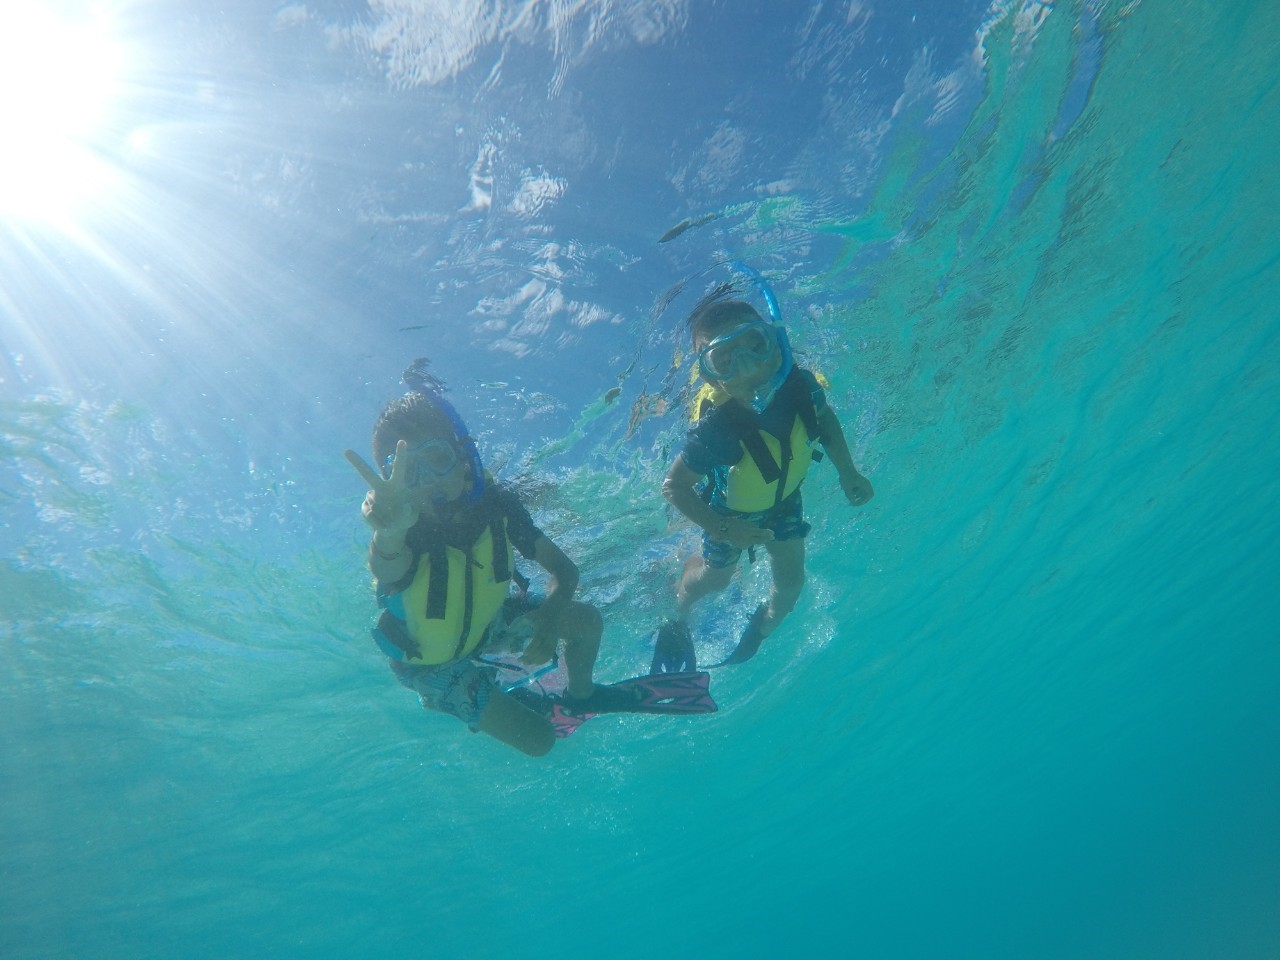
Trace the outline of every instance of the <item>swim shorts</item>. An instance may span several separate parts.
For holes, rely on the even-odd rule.
[[[452,715],[460,719],[474,732],[478,732],[480,719],[496,686],[495,681],[496,670],[473,659],[465,658],[437,665],[407,664],[394,658],[388,660],[400,683],[417,693],[424,708]],[[527,638],[511,625],[522,615],[537,607],[537,601],[524,595],[506,597],[501,612],[487,632],[481,648],[491,644],[508,644],[518,650]]]
[[[712,507],[721,516],[745,520],[760,528],[773,530],[775,542],[805,538],[811,530],[811,525],[804,521],[801,493],[797,490],[780,504],[766,511],[747,513]],[[708,566],[714,568],[725,568],[735,565],[741,557],[742,550],[725,541],[715,539],[705,530],[702,537],[702,555]]]
[[[474,732],[479,731],[479,721],[494,689],[493,677],[496,671],[467,658],[432,666],[407,664],[394,660],[388,660],[400,683],[416,692],[424,708],[452,715],[460,719]]]

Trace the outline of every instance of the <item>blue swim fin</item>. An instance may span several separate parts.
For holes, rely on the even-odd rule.
[[[672,620],[663,624],[656,633],[654,654],[651,666],[651,674],[676,673],[693,672],[697,670],[696,655],[690,630],[687,624],[678,620]]]
[[[744,663],[756,655],[763,641],[764,637],[761,631],[761,623],[768,610],[767,604],[761,603],[752,615],[735,648],[724,660],[709,666],[713,668]]]

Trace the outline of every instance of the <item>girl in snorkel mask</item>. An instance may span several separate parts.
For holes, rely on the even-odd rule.
[[[552,661],[561,639],[568,678],[567,697],[588,703],[605,688],[596,688],[592,675],[602,632],[601,616],[594,606],[571,599],[580,579],[575,565],[536,525],[515,493],[493,482],[484,471],[473,439],[421,360],[404,375],[413,390],[388,404],[372,433],[375,470],[358,453],[347,449],[345,456],[369,486],[360,511],[373,533],[368,559],[383,612],[373,635],[400,681],[419,694],[424,707],[454,715],[470,726],[534,756],[550,751],[557,733],[544,712],[535,711],[495,683],[494,668],[472,657],[481,647],[518,632],[530,636],[521,661],[530,668]],[[515,551],[547,570],[551,584],[540,604],[512,588],[519,578],[514,566]]]
[[[820,442],[836,468],[844,494],[851,505],[865,504],[873,495],[872,485],[854,466],[842,428],[813,373],[794,364],[784,326],[766,321],[747,301],[725,298],[723,287],[697,305],[687,323],[697,358],[697,373],[705,383],[696,400],[695,423],[663,482],[663,495],[679,511],[703,529],[701,553],[688,558],[676,593],[676,616],[658,631],[652,671],[693,670],[696,659],[687,617],[697,601],[727,587],[743,551],[761,547],[769,554],[773,581],[770,598],[756,609],[726,664],[748,661],[796,604],[804,582],[804,539],[811,527],[804,521],[800,487],[812,462],[822,456],[814,447]],[[757,273],[743,268],[761,287],[775,320],[779,317],[772,294]]]

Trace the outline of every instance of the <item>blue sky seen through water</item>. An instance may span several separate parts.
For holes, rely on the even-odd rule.
[[[746,9],[721,13],[673,5],[668,15],[649,18],[591,6],[553,26],[541,7],[455,14],[454,32],[431,33],[432,7],[388,4],[371,10],[245,9],[239,22],[229,14],[167,8],[164,27],[136,7],[113,25],[127,36],[131,78],[101,147],[118,155],[122,188],[101,200],[87,238],[121,287],[119,311],[153,350],[158,332],[129,307],[164,313],[177,301],[196,316],[153,318],[183,348],[227,360],[267,347],[285,351],[319,326],[372,337],[433,321],[433,311],[468,315],[469,323],[437,323],[448,347],[503,374],[503,357],[464,353],[470,345],[554,354],[538,335],[484,323],[476,308],[530,310],[529,274],[566,274],[558,286],[571,306],[552,315],[556,334],[589,339],[572,325],[596,314],[621,321],[650,304],[651,288],[621,269],[654,254],[648,243],[681,217],[797,187],[821,199],[865,190],[873,155],[844,156],[863,124],[887,114],[917,60],[944,74],[972,52],[973,36],[936,23],[934,41],[900,36],[893,22],[821,9],[795,20]],[[404,60],[434,62],[429,38],[457,46],[425,83],[409,86]],[[60,257],[68,238],[36,232],[37,253],[49,242]],[[120,358],[144,369],[148,364],[125,344]],[[397,24],[404,50],[381,38]],[[484,28],[487,18],[520,26]],[[598,22],[602,40],[583,37]]]

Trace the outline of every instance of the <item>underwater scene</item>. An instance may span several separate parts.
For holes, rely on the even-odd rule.
[[[1271,1],[749,0],[333,0],[204,4],[178,0],[35,0],[0,16],[0,677],[0,958],[176,958],[891,958],[1276,960],[1280,951],[1280,8]],[[597,685],[646,675],[702,530],[663,496],[715,358],[689,336],[690,313],[724,290],[754,306],[797,366],[814,372],[873,496],[859,503],[832,448],[803,475],[804,583],[794,609],[744,662],[726,665],[773,585],[772,543],[686,618],[716,713],[601,713],[536,758],[418,702],[380,650],[365,492],[402,482],[370,434],[419,357],[476,445],[430,468],[491,474],[578,569],[576,596],[602,615]],[[518,688],[548,705],[568,696],[564,664]],[[516,551],[516,564],[544,594],[559,582]],[[739,343],[725,370],[750,362]]]

